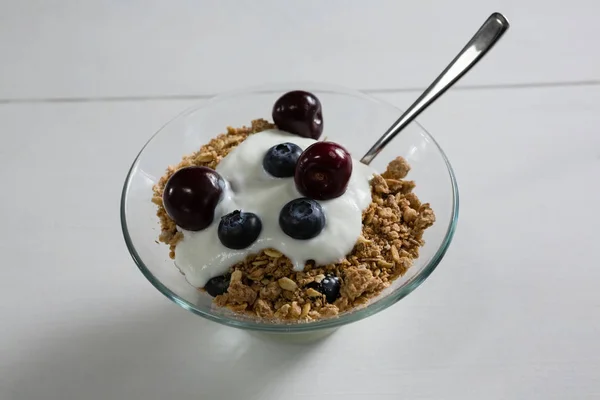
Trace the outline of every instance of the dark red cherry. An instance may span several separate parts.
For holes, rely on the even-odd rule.
[[[316,140],[321,136],[323,129],[323,122],[321,104],[315,95],[311,93],[303,91],[291,91],[280,97],[275,103],[272,114],[273,120],[279,129],[304,137],[311,138]]]
[[[178,226],[186,230],[195,231],[204,229],[212,223],[215,209],[222,196],[224,183],[222,177],[215,171],[207,167],[199,167],[195,166],[183,168],[175,172],[167,182],[163,195],[163,203],[167,213]]]
[[[317,142],[308,147],[301,155],[297,163],[295,173],[295,184],[299,192],[305,196],[318,200],[327,200],[339,197],[345,192],[352,173],[352,159],[349,153],[341,146],[332,142]]]

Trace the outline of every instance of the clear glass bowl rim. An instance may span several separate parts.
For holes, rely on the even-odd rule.
[[[211,97],[205,104],[192,106],[177,115],[162,126],[144,145],[137,155],[128,172],[123,186],[120,205],[120,219],[125,242],[131,256],[142,273],[156,289],[169,299],[185,309],[212,321],[236,328],[258,331],[281,333],[287,332],[297,333],[336,328],[346,324],[358,321],[375,314],[391,306],[412,292],[426,280],[436,268],[444,256],[452,240],[457,224],[459,209],[459,197],[458,188],[454,172],[450,163],[444,152],[428,131],[415,120],[411,123],[417,124],[422,134],[437,148],[445,163],[452,187],[452,204],[451,217],[441,244],[427,265],[407,283],[383,298],[363,308],[332,318],[306,323],[289,323],[269,324],[229,318],[224,315],[216,315],[197,308],[195,305],[180,297],[160,282],[146,266],[137,251],[131,239],[128,229],[125,206],[132,175],[145,149],[153,139],[161,133],[165,127],[175,121],[201,109],[209,107],[215,103],[237,96],[264,93],[282,92],[282,85],[290,87],[318,87],[320,92],[329,92],[342,95],[356,97],[388,107],[392,107],[398,110],[398,116],[402,115],[402,110],[389,103],[356,90],[330,84],[315,82],[288,82],[255,86],[228,92]]]

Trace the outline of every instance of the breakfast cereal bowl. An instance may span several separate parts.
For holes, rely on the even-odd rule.
[[[132,258],[146,278],[164,295],[185,309],[213,321],[237,328],[276,333],[297,333],[328,330],[368,317],[394,304],[418,287],[433,271],[441,261],[452,239],[458,216],[458,189],[452,168],[444,153],[431,135],[415,122],[406,127],[377,157],[370,166],[381,175],[391,161],[401,156],[411,166],[406,179],[416,182],[408,201],[398,192],[394,198],[393,184],[401,187],[403,183],[394,177],[385,180],[390,186],[389,194],[386,186],[377,196],[380,203],[397,198],[417,216],[428,215],[429,205],[435,214],[435,222],[413,238],[406,235],[392,251],[395,259],[404,254],[418,254],[409,268],[393,273],[384,269],[393,267],[394,261],[372,258],[362,258],[349,255],[348,259],[371,266],[368,272],[362,264],[352,269],[362,268],[366,275],[380,282],[379,289],[368,296],[347,295],[338,312],[320,315],[314,305],[323,306],[323,310],[339,309],[326,304],[329,298],[325,295],[313,304],[312,319],[309,314],[311,307],[301,299],[292,303],[302,314],[303,318],[290,319],[276,318],[282,308],[280,300],[269,303],[276,317],[265,318],[249,304],[242,303],[245,312],[239,312],[238,306],[219,306],[208,293],[191,284],[171,257],[169,246],[157,240],[164,230],[165,214],[157,217],[157,190],[162,193],[167,167],[177,165],[184,156],[196,152],[229,127],[247,127],[257,119],[271,120],[273,105],[282,94],[296,89],[311,92],[319,99],[323,109],[323,139],[341,144],[353,157],[356,172],[358,160],[375,141],[402,113],[396,107],[357,91],[324,84],[308,83],[267,85],[217,96],[180,114],[158,131],[144,146],[135,159],[127,175],[122,193],[120,214],[124,238]],[[417,222],[404,228],[395,224],[393,229],[406,233],[416,231]],[[261,276],[256,282],[247,281],[246,285],[267,285],[269,275]],[[400,244],[418,243],[415,253],[404,251]],[[318,274],[313,284],[318,286],[324,275]],[[251,296],[251,303],[263,295],[257,290],[257,295]],[[409,218],[400,211],[397,219]],[[357,301],[348,307],[348,298]],[[284,283],[280,277],[279,284],[286,290]],[[268,261],[254,261],[257,266]],[[388,281],[383,276],[395,276]]]

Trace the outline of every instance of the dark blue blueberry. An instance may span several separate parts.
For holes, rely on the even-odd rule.
[[[327,275],[320,283],[321,289],[320,291],[324,294],[328,303],[333,303],[340,295],[340,289],[341,283],[340,278],[332,275]]]
[[[326,299],[328,303],[333,303],[340,295],[340,290],[341,282],[339,278],[335,276],[331,275],[327,275],[319,284],[315,281],[311,282],[304,287],[311,288],[325,295]]]
[[[304,240],[314,238],[321,232],[325,225],[326,219],[320,204],[313,199],[305,198],[299,198],[291,201],[285,205],[280,212],[279,221],[280,226],[284,233],[295,239]]]
[[[218,237],[223,245],[231,249],[243,249],[251,245],[258,237],[262,229],[262,224],[260,219],[256,214],[243,212],[236,210],[222,217],[218,227]]]
[[[263,167],[272,176],[281,178],[294,176],[296,164],[298,159],[302,153],[302,149],[294,143],[283,143],[272,147],[268,150],[263,159]]]
[[[222,275],[224,276],[219,276],[212,278],[208,281],[204,287],[207,293],[213,297],[226,293],[228,289],[230,282],[230,275]]]

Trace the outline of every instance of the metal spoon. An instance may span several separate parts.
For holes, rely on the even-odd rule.
[[[485,22],[463,49],[427,89],[423,93],[382,136],[362,158],[361,162],[368,165],[395,136],[440,96],[464,75],[487,53],[509,28],[509,21],[501,13],[493,13]]]

